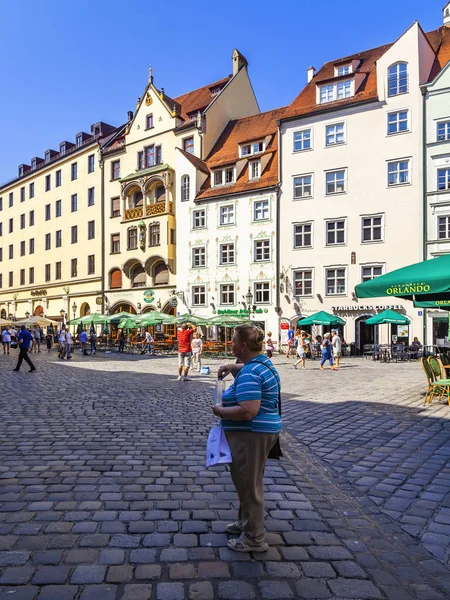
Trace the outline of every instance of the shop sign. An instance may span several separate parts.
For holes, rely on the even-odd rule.
[[[424,293],[429,292],[431,288],[430,285],[426,284],[422,282],[423,283],[400,284],[392,286],[386,289],[386,295],[404,295],[409,294]]]
[[[97,296],[96,299],[96,303],[97,305],[101,305],[103,304],[103,300],[101,296]]]
[[[155,296],[155,295],[154,291],[150,289],[151,290],[148,290],[144,291],[143,296],[144,302],[149,303],[153,303]]]
[[[281,322],[280,325],[280,341],[281,345],[285,345],[288,343],[288,339],[289,323],[285,322]]]
[[[217,312],[220,316],[221,314],[226,315],[237,315],[241,316],[248,317],[249,313],[249,311],[245,309],[226,309],[220,310],[220,308]],[[259,308],[254,311],[252,311],[252,313],[261,314],[264,312],[263,309]]]
[[[176,308],[178,305],[178,299],[176,297],[172,297],[169,301],[169,304],[172,308]]]
[[[39,290],[35,290],[31,291],[31,295],[34,296],[46,296],[47,294],[47,290],[45,289],[37,289]]]
[[[375,306],[363,305],[365,306],[359,305],[352,305],[348,306],[332,306],[331,309],[336,312],[364,311],[375,311],[373,310],[381,311],[389,309],[392,310],[402,310],[404,307],[401,305],[379,305]]]
[[[133,298],[134,296],[133,292],[117,292],[115,293],[109,293],[109,297],[112,299],[118,299],[129,298]]]

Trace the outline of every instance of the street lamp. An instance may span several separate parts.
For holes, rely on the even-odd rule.
[[[26,310],[25,315],[26,319],[28,319],[30,315],[31,314],[27,311]]]
[[[75,321],[76,316],[77,306],[75,302],[74,302],[72,306],[73,317]],[[74,323],[74,334],[75,332],[75,327],[76,327]]]
[[[65,324],[65,314],[66,314],[64,309],[61,309],[60,314],[62,318],[62,323],[64,327]]]
[[[253,306],[253,295],[251,291],[251,287],[249,285],[248,290],[248,291],[245,297],[246,299],[247,308],[248,312],[249,320],[250,320],[252,312],[255,312],[255,306]]]
[[[161,302],[159,298],[156,304],[156,308],[157,306],[158,311],[160,311],[162,306],[161,303]]]

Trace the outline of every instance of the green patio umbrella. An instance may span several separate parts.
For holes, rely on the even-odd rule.
[[[117,325],[118,329],[125,329],[129,330],[130,329],[134,329],[138,327],[137,322],[136,324],[136,319],[127,318],[123,318]]]
[[[429,300],[425,301],[419,300],[414,300],[414,307],[419,308],[431,308],[445,310],[450,311],[450,300]]]
[[[208,325],[221,325],[227,327],[234,327],[240,324],[246,323],[250,321],[247,317],[243,317],[236,315],[218,315],[207,320]]]
[[[88,324],[93,323],[94,325],[107,323],[108,315],[97,313],[92,314],[86,315],[83,317],[77,318],[67,322],[69,325]]]
[[[112,323],[116,324],[120,322],[122,319],[129,318],[137,318],[137,315],[125,311],[121,311],[123,312],[113,314],[108,316],[106,320],[106,323]]]
[[[171,324],[175,322],[176,318],[172,315],[167,314],[155,311],[151,311],[142,315],[141,314],[136,321],[139,327],[145,327],[153,325],[164,324]]]
[[[366,320],[366,324],[371,325],[377,325],[389,323],[392,324],[405,325],[410,324],[410,320],[405,316],[392,310],[385,310],[374,316]]]
[[[298,321],[298,325],[302,326],[307,325],[319,325],[330,326],[345,325],[346,321],[336,315],[331,314],[324,311],[320,311]]]
[[[176,318],[174,322],[178,324],[190,323],[196,325],[207,325],[209,321],[206,319],[185,313],[185,314],[182,315]]]
[[[358,298],[373,298],[390,296],[427,301],[450,299],[450,254],[449,254],[400,268],[355,286],[355,293]]]

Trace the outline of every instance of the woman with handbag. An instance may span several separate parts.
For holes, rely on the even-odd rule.
[[[234,355],[240,360],[240,364],[229,364],[219,368],[218,377],[222,378],[231,373],[236,380],[223,394],[222,405],[213,407],[213,413],[221,418],[224,431],[231,451],[232,461],[230,467],[232,479],[240,501],[238,521],[227,526],[226,532],[240,536],[235,539],[230,539],[228,543],[229,548],[238,552],[265,552],[268,548],[265,538],[264,523],[264,502],[263,479],[265,463],[268,457],[278,458],[281,454],[279,443],[279,434],[281,430],[280,387],[279,375],[268,358],[262,354],[264,334],[261,329],[250,324],[243,324],[235,328],[232,342]]]

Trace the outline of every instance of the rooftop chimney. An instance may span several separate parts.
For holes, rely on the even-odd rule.
[[[307,79],[308,83],[312,80],[315,75],[316,71],[314,67],[312,66],[310,66],[307,70]]]
[[[443,11],[443,24],[446,26],[450,26],[450,2],[448,2],[444,8]]]
[[[129,123],[133,118],[133,111],[128,111],[127,114],[127,119]]]

